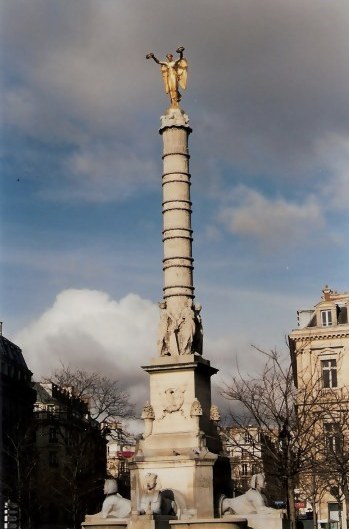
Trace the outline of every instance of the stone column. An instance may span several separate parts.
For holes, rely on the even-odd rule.
[[[191,213],[188,138],[190,131],[188,116],[180,109],[169,108],[161,120],[160,133],[163,139],[163,174],[162,178],[163,194],[163,288],[167,309],[173,314],[179,314],[188,301],[194,299],[192,244]]]

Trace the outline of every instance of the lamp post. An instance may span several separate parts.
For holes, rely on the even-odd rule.
[[[283,476],[286,495],[287,515],[290,522],[290,529],[295,529],[296,525],[296,515],[294,497],[294,493],[293,478],[290,474],[291,451],[290,446],[291,434],[289,430],[288,424],[288,420],[286,418],[279,433],[279,440],[281,447]]]
[[[299,516],[299,503],[300,489],[296,488],[295,487],[294,492],[295,507],[296,519],[296,527],[297,525],[297,524]]]

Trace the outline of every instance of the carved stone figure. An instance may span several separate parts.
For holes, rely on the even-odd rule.
[[[184,47],[180,47],[175,51],[179,54],[179,58],[175,61],[172,54],[168,53],[166,56],[167,61],[159,61],[152,52],[146,55],[146,59],[152,59],[161,66],[161,70],[166,94],[169,94],[172,108],[178,108],[181,99],[181,95],[178,89],[179,85],[182,89],[186,89],[187,79],[188,62],[183,56]]]
[[[202,319],[200,313],[202,308],[201,304],[195,304],[194,306],[195,320],[195,332],[193,342],[193,351],[201,355],[202,355],[203,349],[203,336]]]
[[[180,327],[182,320],[181,316],[179,316],[168,311],[169,325],[168,329],[169,341],[169,346],[168,344],[170,355],[179,355],[181,350],[180,335]]]
[[[159,302],[160,313],[160,317],[158,329],[158,338],[157,343],[158,353],[160,356],[193,354],[195,352],[202,354],[202,344],[203,340],[202,323],[200,314],[201,308],[200,304],[193,305],[192,300],[188,299],[182,311],[178,314],[171,313],[167,308],[166,300]]]
[[[185,507],[185,503],[181,495],[177,492],[171,489],[160,490],[158,483],[158,476],[154,473],[147,473],[144,479],[144,483],[143,492],[140,498],[139,507],[139,514],[164,515],[177,515],[179,518],[181,510]]]
[[[147,402],[144,407],[142,411],[141,417],[144,421],[144,427],[145,425],[143,436],[144,439],[148,437],[148,436],[152,434],[153,424],[155,417],[154,411],[152,406]]]
[[[157,342],[159,355],[161,356],[170,355],[168,344],[169,317],[166,308],[166,301],[162,301],[158,303],[160,310],[160,317],[158,329],[158,338]]]
[[[192,354],[192,348],[193,340],[195,332],[195,315],[193,310],[192,301],[191,299],[188,299],[186,304],[182,311],[178,320],[178,332],[179,354]]]
[[[222,495],[220,502],[220,515],[222,516],[227,513],[234,514],[256,514],[260,513],[273,515],[277,510],[266,506],[262,491],[265,485],[265,477],[263,473],[259,473],[252,476],[250,484],[250,488],[246,493],[234,498],[228,498]]]
[[[109,518],[113,518],[124,519],[130,517],[131,507],[131,501],[127,499],[122,497],[117,491],[117,483],[115,479],[106,479],[104,486],[104,493],[106,497],[103,503],[101,512],[94,515],[87,515],[85,520],[94,520],[100,518],[105,519]]]
[[[179,355],[179,326],[178,319],[171,312],[167,310],[167,306],[166,301],[162,301],[158,304],[160,308],[160,319],[158,329],[158,341],[157,339],[158,352],[160,356],[173,355]]]
[[[140,499],[139,506],[139,514],[161,514],[161,493],[157,486],[157,474],[153,473],[147,473],[145,477],[144,482],[143,492]]]

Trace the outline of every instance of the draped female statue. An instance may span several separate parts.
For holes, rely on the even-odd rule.
[[[150,53],[145,56],[148,59],[152,58],[155,62],[161,66],[161,71],[164,83],[165,91],[169,95],[172,108],[178,108],[181,97],[178,87],[186,90],[187,78],[188,62],[183,56],[184,47],[180,47],[175,51],[179,54],[179,58],[176,61],[171,53],[166,54],[166,61],[160,61],[155,57],[154,53]]]

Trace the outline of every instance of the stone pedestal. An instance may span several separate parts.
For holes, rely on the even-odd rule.
[[[142,367],[150,374],[150,401],[153,412],[152,427],[148,432],[148,436],[140,440],[131,467],[132,509],[136,510],[144,477],[149,472],[157,474],[159,488],[174,490],[177,507],[181,512],[181,516],[187,518],[191,516],[202,518],[214,517],[214,486],[220,478],[230,479],[230,466],[222,464],[222,457],[218,455],[221,450],[221,443],[216,424],[210,420],[211,406],[211,391],[210,378],[216,371],[209,362],[198,355],[183,355],[183,356],[156,358],[151,365]],[[225,493],[223,489],[218,493]]]
[[[151,365],[141,367],[150,375],[150,402],[154,413],[151,434],[142,441],[139,446],[145,458],[154,455],[199,455],[198,450],[210,451],[216,454],[220,452],[222,448],[216,425],[211,419],[211,378],[218,370],[210,366],[210,362],[199,355],[194,354],[190,355],[165,356],[152,359]]]
[[[248,529],[283,529],[283,520],[284,516],[283,511],[275,510],[275,512],[267,513],[261,513],[241,515],[247,519],[247,525]],[[230,521],[234,521],[236,517],[235,515],[225,515],[222,520]]]
[[[96,515],[86,515],[85,520],[81,526],[84,529],[126,529],[128,525],[129,521],[128,519],[116,519],[110,518],[104,519],[96,517]]]
[[[169,524],[171,520],[175,520],[177,518],[173,516],[157,515],[142,515],[140,516],[132,516],[129,522],[128,529],[169,529]]]
[[[282,511],[275,510],[275,512],[271,514],[266,514],[260,513],[252,515],[250,514],[245,516],[248,520],[248,526],[252,529],[283,529],[283,515]]]
[[[249,529],[247,523],[247,519],[243,517],[239,516],[232,516],[228,519],[203,519],[187,520],[170,522],[170,529]],[[264,529],[270,529],[269,526],[264,526]]]

